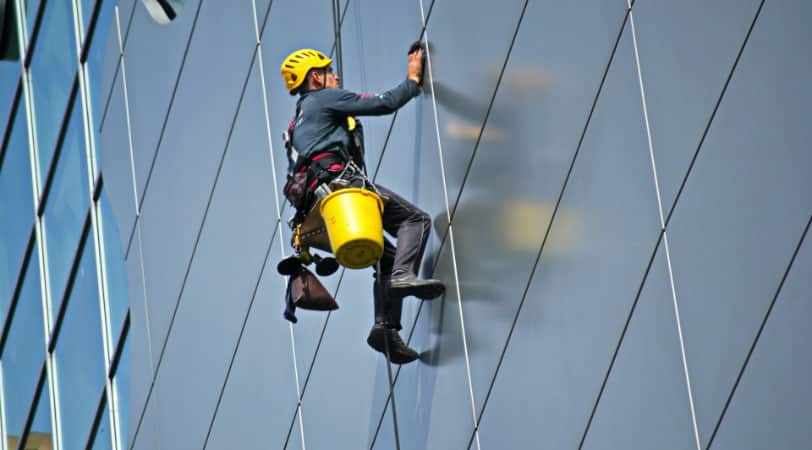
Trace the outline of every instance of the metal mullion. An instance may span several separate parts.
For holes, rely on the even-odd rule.
[[[44,385],[47,380],[47,356],[46,359],[43,363],[39,375],[36,388],[28,410],[28,414],[24,423],[23,429],[19,437],[17,450],[24,450],[24,444],[30,433],[37,410]]]
[[[129,310],[125,317],[124,323],[119,338],[108,372],[108,376],[106,380],[106,384],[108,391],[109,404],[108,413],[110,420],[112,430],[111,431],[113,438],[113,448],[124,450],[123,442],[125,437],[120,435],[121,428],[120,427],[119,401],[118,392],[115,388],[115,378],[118,374],[118,367],[123,351],[123,347],[128,336],[130,319],[129,321]]]
[[[29,37],[29,31],[27,27],[27,21],[25,15],[21,13],[24,0],[17,0],[15,4],[18,18],[18,30],[22,30],[21,36],[22,42],[22,50],[19,54],[24,55],[23,61],[23,65],[26,69],[30,66],[37,40],[40,33],[39,31],[47,2],[46,0],[41,1],[38,5],[34,22],[32,26],[31,34]]]
[[[42,188],[37,206],[37,216],[43,217],[45,205],[48,196],[62,151],[65,137],[67,130],[70,125],[71,116],[73,112],[75,98],[78,90],[78,71],[74,78],[74,80],[65,110],[52,157],[46,175],[45,182]],[[38,174],[39,161],[38,151],[35,151],[36,155],[35,168]],[[30,115],[29,118],[34,118]]]
[[[86,214],[81,236],[76,249],[69,274],[68,275],[68,280],[61,298],[61,302],[52,327],[50,327],[51,333],[49,337],[47,346],[48,352],[53,352],[57,342],[58,337],[61,327],[75,282],[86,242],[88,238],[91,226],[91,215],[92,205]]]
[[[3,352],[8,335],[10,330],[11,318],[15,312],[16,306],[18,302],[27,271],[28,264],[33,253],[36,241],[35,234],[36,227],[32,225],[32,229],[29,235],[28,241],[20,269],[16,281],[15,288],[12,294],[9,305],[7,309],[0,337],[0,359],[2,359]]]
[[[97,409],[90,427],[84,448],[87,449],[91,449],[97,435],[105,407],[107,406],[106,391],[105,387],[103,387],[97,403]]]
[[[93,10],[91,13],[90,20],[79,54],[80,62],[84,63],[87,59],[90,48],[95,37],[95,31],[98,24],[98,17],[100,13],[102,1],[95,0]]]

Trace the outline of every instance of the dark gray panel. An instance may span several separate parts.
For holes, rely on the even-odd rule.
[[[139,233],[136,233],[133,242],[133,248],[126,263],[128,275],[129,302],[131,325],[128,339],[131,353],[131,367],[130,374],[131,378],[128,384],[129,408],[121,412],[127,417],[128,441],[132,443],[132,435],[137,427],[144,408],[154,371],[153,352],[161,349],[156,347],[149,333],[149,319],[146,309],[146,301],[143,287],[144,283],[141,267],[140,240]]]
[[[383,357],[365,344],[373,320],[372,305],[372,278],[367,270],[346,270],[337,295],[341,308],[332,313],[310,379],[303,397],[303,414],[306,445],[313,448],[362,448],[369,443],[370,429],[374,427],[380,414],[374,401],[376,396],[382,396],[386,388],[376,377],[385,376]],[[299,365],[300,377],[304,379],[306,367]],[[297,340],[297,352],[301,348]]]
[[[481,127],[501,69],[504,63],[524,2],[517,0],[504,1],[498,3],[485,0],[447,0],[434,3],[426,34],[430,43],[431,57],[431,77],[439,110],[439,135],[442,142],[449,201],[454,202],[460,189],[466,166],[473,150],[475,141]],[[427,12],[430,1],[422,0]]]
[[[424,303],[413,329],[410,345],[421,353],[421,360],[401,367],[395,388],[396,403],[401,447],[405,449],[448,448],[465,448],[474,424],[460,321],[458,293],[453,282],[453,267],[450,246],[446,245],[437,257],[437,276],[447,281],[447,291],[443,297]],[[376,420],[379,418],[388,392],[384,389],[376,398],[375,406]],[[386,372],[380,372],[382,383],[386,387]],[[406,302],[420,302],[410,297]],[[401,333],[405,338],[409,334],[405,330]],[[476,326],[466,321],[467,327]]]
[[[670,210],[680,185],[748,29],[759,2],[755,0],[728,0],[709,2],[698,0],[675,2],[664,0],[647,0],[635,3],[633,11],[643,80],[645,85],[649,118],[663,204],[666,214]]]
[[[808,388],[812,373],[812,359],[808,350],[808,344],[812,339],[812,333],[808,321],[812,314],[812,306],[808,300],[812,289],[812,246],[808,235],[793,265],[730,405],[713,445],[714,449],[806,448],[812,440],[812,432],[808,426],[808,410],[812,397]]]
[[[97,150],[105,180],[105,191],[111,202],[112,209],[118,228],[119,235],[126,246],[131,235],[136,213],[131,159],[124,92],[121,73],[120,72],[114,83],[107,114],[104,124],[97,142]]]
[[[214,449],[235,448],[281,448],[287,436],[292,415],[297,403],[295,378],[289,328],[281,317],[279,304],[285,293],[285,280],[277,272],[271,255],[258,288],[254,305],[245,330],[206,448]],[[278,237],[270,244],[263,242],[260,246],[270,245],[272,253],[278,247]],[[298,430],[294,439],[299,439]]]
[[[184,74],[181,81],[152,177],[150,190],[142,209],[142,235],[152,333],[157,342],[163,342],[176,304],[218,169],[237,110],[239,99],[248,76],[255,43],[252,11],[249,4],[238,9],[227,3],[214,2],[203,5]],[[262,113],[259,84],[255,80],[245,92],[245,98],[252,100],[251,113],[258,116],[255,125],[248,125],[252,138],[241,144],[231,143],[234,153],[252,154],[265,152],[261,123]],[[259,196],[271,186],[262,184],[259,192],[241,190],[233,195],[252,197],[242,214],[265,213],[272,203]],[[224,34],[220,32],[223,23],[228,23],[235,31]],[[251,169],[263,170],[268,175],[268,165],[262,163]]]
[[[677,296],[680,301],[688,362],[692,377],[700,436],[706,442],[793,251],[812,210],[812,179],[809,175],[812,159],[809,146],[812,135],[803,118],[812,102],[812,94],[807,85],[812,72],[810,59],[796,57],[804,52],[803,43],[812,41],[812,32],[803,19],[812,15],[812,4],[801,1],[766,4],[756,25],[669,225],[673,265]]]
[[[630,30],[627,24],[619,43],[555,220],[535,274],[481,422],[480,435],[483,447],[523,448],[536,446],[540,435],[550,448],[575,448],[578,444],[627,316],[655,247],[659,230],[656,195],[646,140]]]
[[[143,421],[137,435],[134,441],[132,438],[128,440],[130,446],[130,450],[161,450],[163,441],[164,429],[170,430],[167,432],[172,434],[172,423],[165,424],[161,422],[159,407],[160,402],[157,398],[153,397],[147,406]]]
[[[173,424],[174,433],[164,436],[162,442],[166,447],[179,448],[187,445],[201,449],[249,303],[258,281],[269,241],[276,223],[272,197],[273,188],[269,175],[270,163],[265,145],[265,126],[258,64],[254,65],[206,222],[191,268],[157,379],[155,391],[161,399],[161,415],[164,422]],[[276,296],[281,305],[283,295]],[[276,270],[273,262],[268,269]],[[189,373],[198,374],[190,378]]]
[[[128,95],[133,131],[133,142],[135,150],[135,169],[139,199],[143,194],[145,183],[156,149],[163,124],[189,37],[192,25],[200,0],[185,2],[183,12],[170,25],[161,25],[154,21],[139,0],[135,7],[134,16],[126,46],[124,57],[127,73]],[[199,73],[212,72],[216,73],[224,68],[220,61],[209,60],[207,69],[194,75],[200,82],[205,81],[209,77],[199,77]],[[198,27],[197,32],[203,31],[200,35],[221,38],[215,48],[219,48],[222,43],[229,40],[233,33],[207,33]],[[126,8],[121,7],[120,16],[123,36],[128,17]],[[208,2],[203,5],[202,15],[207,10],[217,9],[217,2]],[[206,55],[211,58],[214,51]],[[207,101],[207,105],[218,106]],[[177,151],[170,147],[169,151]]]
[[[662,242],[658,249],[614,365],[583,446],[584,449],[651,449],[677,448],[688,449],[696,447],[687,387],[683,367],[665,251]]]
[[[281,135],[287,128],[295,110],[295,98],[288,94],[279,73],[280,64],[288,54],[300,48],[313,48],[328,52],[333,41],[332,12],[329,2],[322,0],[276,0],[271,3],[269,16],[262,39],[262,52],[270,117],[270,133],[272,137],[271,152],[275,164],[277,187],[281,201],[285,201],[281,197],[287,169],[287,161]],[[297,360],[300,382],[304,387],[304,381],[311,363],[319,337],[324,325],[325,313],[301,311],[296,313],[300,320],[294,327]],[[284,224],[293,213],[288,205],[282,211],[283,245],[285,254],[291,254],[290,239],[290,229]],[[295,21],[291,21],[291,17],[300,17],[303,11],[307,11],[307,22],[319,25],[310,28],[306,34],[301,33],[301,25]],[[322,280],[328,290],[335,292],[339,277],[338,273]],[[273,265],[281,258],[279,247],[272,250]],[[283,299],[279,298],[279,317],[281,317]],[[274,203],[268,203],[268,208],[275,208]],[[339,304],[343,306],[343,300],[339,298]],[[266,176],[273,176],[269,171]],[[266,153],[268,148],[265,142]]]
[[[465,300],[464,309],[469,323],[489,323],[468,329],[475,396],[478,404],[482,403],[492,378],[554,208],[625,14],[619,3],[596,0],[588,8],[581,2],[531,2],[528,7],[468,178],[453,217],[461,289]],[[585,222],[576,208],[568,207],[559,210],[556,218],[560,232],[550,236],[544,250],[545,258],[565,258],[577,251],[579,229]],[[641,160],[647,156],[643,149],[634,148],[634,157]],[[628,52],[617,60],[628,70]],[[599,151],[613,152],[614,148]]]
[[[349,2],[342,27],[343,71],[342,84],[344,88],[357,92],[383,92],[393,87],[406,76],[407,58],[406,52],[410,43],[418,38],[422,28],[419,3],[415,1],[403,2],[384,2],[365,0],[354,0]],[[366,117],[362,119],[365,135],[366,161],[369,172],[374,172],[393,116],[383,117]],[[414,140],[413,136],[405,142],[390,140],[389,144],[392,151],[404,151],[411,154],[414,150],[413,144],[407,147],[409,142]],[[383,17],[396,17],[398,20],[379,20]]]

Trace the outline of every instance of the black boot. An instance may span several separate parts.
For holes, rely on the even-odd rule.
[[[400,321],[402,310],[402,298],[388,298],[383,292],[383,288],[376,282],[374,288],[374,299],[375,321],[366,342],[375,350],[386,355],[388,350],[390,363],[402,364],[411,362],[419,358],[419,354],[408,346],[401,338],[398,332],[401,328]]]
[[[436,298],[445,293],[445,286],[441,281],[433,279],[420,280],[414,274],[406,272],[401,274],[395,275],[391,278],[387,292],[390,298],[402,298],[411,295],[424,300],[428,300]]]

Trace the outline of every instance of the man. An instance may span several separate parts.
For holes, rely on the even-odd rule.
[[[339,77],[332,70],[331,59],[320,51],[309,49],[298,50],[290,54],[281,65],[281,74],[290,95],[299,95],[296,107],[296,113],[288,131],[289,174],[307,173],[306,185],[311,203],[305,202],[303,208],[306,212],[314,201],[312,192],[341,174],[350,162],[364,171],[362,136],[354,116],[390,114],[419,94],[422,80],[423,47],[416,43],[409,51],[407,79],[391,90],[377,95],[359,94],[341,89]],[[386,239],[379,272],[375,272],[374,303],[375,321],[367,341],[372,348],[383,353],[388,349],[390,361],[397,364],[407,363],[419,358],[418,353],[406,345],[399,335],[403,298],[410,295],[426,300],[436,298],[444,293],[445,286],[438,280],[419,280],[417,275],[430,231],[430,218],[426,213],[385,187],[375,185],[385,202],[382,216],[383,228],[398,240],[396,248]]]

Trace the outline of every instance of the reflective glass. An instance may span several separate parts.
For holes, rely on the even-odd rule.
[[[110,421],[108,409],[105,405],[99,425],[96,431],[95,437],[94,437],[91,449],[94,450],[112,450],[112,441]]]
[[[29,235],[34,222],[33,193],[30,166],[30,157],[24,107],[19,106],[3,160],[0,164],[0,326],[3,323],[10,298],[16,283]]]
[[[99,396],[104,386],[105,370],[95,254],[92,237],[86,243],[70,295],[61,328],[58,332],[55,354],[61,421],[61,434],[63,448],[81,448],[86,442],[98,403]]]
[[[63,119],[75,72],[77,59],[74,41],[71,1],[51,1],[46,3],[41,32],[38,37],[30,69],[31,85],[34,106],[40,176],[43,182],[53,155],[56,142]]]
[[[86,65],[87,74],[90,97],[90,108],[93,126],[95,148],[94,155],[96,162],[96,176],[100,168],[98,161],[98,156],[100,152],[100,141],[99,137],[100,125],[104,108],[101,100],[103,96],[102,89],[103,65],[108,38],[116,40],[114,15],[115,9],[115,2],[107,0],[101,2],[100,11],[94,31]],[[86,9],[91,8],[95,0],[83,0],[83,6],[87,3]]]
[[[116,393],[117,409],[117,420],[121,445],[121,448],[128,448],[128,423],[130,415],[130,375],[131,363],[130,342],[130,338],[126,338],[114,378],[114,388]]]
[[[74,259],[79,238],[89,205],[85,143],[80,104],[76,103],[74,107],[62,146],[61,154],[56,169],[53,182],[45,207],[44,220],[50,281],[51,315],[55,317],[62,299],[67,277]]]
[[[12,106],[13,101],[20,76],[20,61],[0,61],[0,124],[5,125]]]
[[[101,213],[98,217],[102,224],[102,231],[104,250],[104,261],[110,329],[112,343],[117,339],[128,307],[128,281],[122,244],[106,192],[103,191],[100,199]]]
[[[52,433],[50,398],[50,390],[47,376],[44,380],[44,385],[41,393],[37,401],[36,411],[31,428],[25,442],[20,448],[27,450],[52,450],[54,447]]]
[[[81,34],[84,40],[87,35],[87,30],[90,24],[91,19],[96,0],[81,0],[80,5],[83,29]],[[109,1],[100,0],[103,4],[106,3],[112,7],[113,2]]]
[[[26,23],[28,31],[29,41],[32,34],[34,24],[39,6],[40,6],[41,0],[27,0],[22,2],[26,19]],[[43,28],[43,24],[41,22],[40,28]]]
[[[32,402],[45,355],[45,344],[43,314],[37,253],[35,252],[29,262],[22,288],[11,324],[7,340],[0,359],[3,371],[4,405],[6,433],[10,436],[20,436]]]

